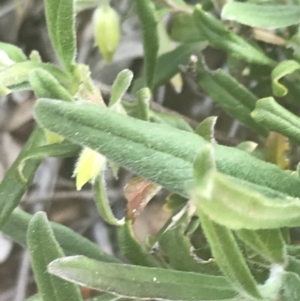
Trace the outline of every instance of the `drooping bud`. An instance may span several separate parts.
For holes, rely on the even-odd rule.
[[[120,37],[120,26],[119,17],[117,13],[109,4],[110,3],[105,3],[97,8],[94,13],[94,35],[95,41],[103,57],[108,64],[112,61],[115,52],[118,46]]]

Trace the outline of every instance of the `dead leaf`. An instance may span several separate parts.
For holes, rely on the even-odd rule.
[[[266,142],[265,159],[266,161],[277,165],[283,169],[288,169],[290,165],[290,161],[288,157],[287,158],[287,153],[290,149],[288,138],[276,132],[270,132]]]
[[[127,217],[134,222],[135,220],[140,214],[151,199],[161,190],[161,186],[159,186],[140,177],[132,178],[128,183],[125,188],[125,196],[128,202],[127,207]]]

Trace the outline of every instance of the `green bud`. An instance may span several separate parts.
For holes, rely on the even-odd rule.
[[[97,8],[94,13],[94,35],[95,41],[102,55],[106,62],[110,63],[112,60],[115,52],[119,43],[120,35],[120,26],[119,17],[116,11],[107,3],[107,4],[102,5]]]

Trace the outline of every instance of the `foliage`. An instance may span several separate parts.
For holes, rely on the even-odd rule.
[[[120,31],[120,20],[108,1],[100,1],[44,0],[48,32],[61,66],[36,61],[32,55],[29,60],[17,46],[0,43],[0,93],[5,94],[22,90],[33,90],[38,99],[34,111],[36,126],[28,141],[0,185],[0,229],[20,244],[28,246],[39,293],[30,300],[82,300],[77,285],[82,285],[107,293],[94,300],[134,299],[139,300],[233,300],[298,301],[300,294],[300,275],[299,246],[291,244],[290,229],[300,227],[300,180],[298,171],[286,170],[291,163],[285,156],[289,149],[288,139],[300,144],[300,118],[289,109],[298,109],[300,96],[299,83],[299,5],[260,1],[232,2],[225,4],[219,15],[212,13],[213,6],[220,8],[220,1],[204,1],[203,6],[186,4],[183,0],[154,1],[148,0],[132,0],[133,12],[137,15],[142,29],[144,52],[144,68],[142,77],[134,81],[138,101],[130,105],[123,99],[134,78],[131,70],[123,70],[117,77],[112,87],[111,96],[107,107],[89,75],[88,67],[76,63],[75,13],[87,7],[95,7],[95,39],[105,59],[111,62],[118,44]],[[105,221],[117,228],[120,249],[128,263],[124,263],[100,250],[97,246],[65,227],[48,221],[43,212],[31,216],[17,208],[24,193],[30,186],[35,173],[43,158],[52,157],[65,157],[79,155],[75,172],[78,190],[87,182],[91,181],[98,210]],[[159,114],[151,109],[152,96],[158,87],[170,81],[180,70],[188,75],[196,85],[225,111],[257,134],[265,144],[265,152],[261,159],[254,155],[255,143],[245,142],[235,147],[222,146],[216,142],[214,128],[218,117],[208,116],[195,130],[176,116]],[[172,216],[156,236],[150,238],[146,247],[142,246],[134,236],[132,227],[135,218],[162,186],[171,192],[165,204]],[[120,220],[114,216],[108,201],[103,171],[108,165],[117,173],[120,165],[140,176],[128,184],[126,191],[131,201],[126,216]],[[218,49],[227,55],[227,70],[210,71],[200,51],[209,46]],[[177,41],[180,45],[160,48],[161,29],[170,41]],[[168,14],[173,20],[169,35],[164,28],[163,17]],[[206,238],[201,248],[195,252],[195,241],[200,241],[204,234]],[[240,77],[236,78],[233,71],[240,68]],[[258,29],[263,30],[265,36],[258,36]]]

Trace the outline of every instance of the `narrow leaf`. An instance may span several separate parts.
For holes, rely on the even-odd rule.
[[[167,113],[150,111],[150,121],[157,123],[161,123],[176,128],[180,130],[186,131],[193,132],[193,130],[192,128],[180,115]]]
[[[216,142],[215,140],[214,133],[214,129],[217,121],[217,117],[215,116],[210,116],[203,120],[197,127],[195,131],[195,132],[206,140],[210,142]]]
[[[233,235],[230,230],[225,227],[215,223],[211,220],[200,210],[197,211],[200,218],[202,227],[206,236],[212,251],[212,253],[218,265],[223,273],[230,281],[233,286],[245,297],[261,299],[261,297],[254,279],[241,253]]]
[[[196,202],[197,212],[200,218],[202,228],[206,236],[212,251],[212,253],[220,269],[223,273],[243,296],[247,297],[251,296],[259,299],[260,297],[255,281],[249,270],[236,242],[234,237],[230,230],[223,226],[215,223],[202,209],[198,202],[201,201],[192,195],[192,200]],[[205,188],[202,190],[203,194],[209,196],[214,188],[211,184],[210,179],[216,171],[215,170],[215,161],[212,147],[208,145],[200,151],[194,162],[194,177],[196,182],[200,181]]]
[[[109,107],[111,107],[120,103],[122,99],[123,96],[128,89],[131,83],[133,76],[133,74],[131,70],[125,69],[118,74],[113,84],[111,91],[111,96],[109,102]]]
[[[117,219],[114,215],[111,209],[107,195],[105,184],[104,172],[104,168],[102,166],[102,170],[101,170],[99,175],[95,178],[93,185],[93,190],[95,198],[95,201],[99,212],[104,221],[106,221],[108,224],[116,226],[120,226],[124,224],[124,219],[120,220]]]
[[[203,41],[205,40],[205,38],[199,31],[197,27],[194,19],[192,15],[184,13],[179,13],[175,15],[174,14],[172,21],[172,26],[170,35],[173,40],[179,42],[187,43]]]
[[[117,228],[118,234],[118,241],[120,250],[124,257],[132,263],[136,265],[146,266],[151,267],[159,266],[159,265],[147,250],[144,249],[134,235],[131,221],[129,220],[121,226]]]
[[[299,275],[296,274],[291,272],[286,272],[283,277],[283,287],[282,300],[285,301],[298,301],[300,298],[300,279]]]
[[[251,153],[257,148],[258,144],[252,141],[244,141],[237,145],[237,148],[244,151],[248,153]]]
[[[59,99],[68,101],[72,101],[73,100],[72,96],[65,88],[61,86],[57,79],[44,69],[38,68],[29,73],[29,81],[31,86],[38,98],[46,97],[47,98]]]
[[[223,8],[221,17],[222,19],[236,21],[242,24],[254,27],[257,27],[271,29],[283,28],[300,23],[300,10],[299,6],[295,5],[277,4],[264,4],[248,3],[232,2],[226,4]]]
[[[181,271],[194,272],[205,274],[216,274],[216,275],[220,273],[218,266],[214,260],[210,260],[206,261],[199,258],[193,253],[193,247],[187,235],[184,234],[184,228],[182,223],[178,222],[179,223],[174,223],[174,225],[166,229],[159,238],[159,247],[166,253],[170,265],[173,269]]]
[[[251,229],[255,230],[264,229],[274,229],[284,227],[298,227],[300,224],[300,215],[299,211],[300,205],[300,200],[292,198],[275,199],[263,197],[262,195],[250,189],[233,182],[226,176],[215,172],[207,181],[207,176],[192,192],[192,196],[198,207],[214,221],[232,229]]]
[[[25,164],[23,171],[24,175],[28,181],[25,183],[20,182],[19,178],[18,167],[19,165],[28,154],[29,151],[33,148],[38,147],[44,144],[44,136],[43,132],[40,128],[36,128],[32,133],[30,137],[15,161],[8,171],[6,173],[4,178],[0,184],[0,230],[8,220],[10,216],[13,211],[18,205],[22,197],[25,192],[30,186],[34,176],[35,172],[40,164],[42,159],[31,160],[30,164]]]
[[[200,87],[222,108],[229,114],[245,124],[249,127],[265,136],[267,134],[267,130],[263,126],[257,125],[251,116],[251,111],[254,109],[257,97],[239,83],[231,76],[222,70],[218,70],[214,72],[208,70],[204,64],[199,60],[197,64],[197,81]]]
[[[150,117],[150,106],[151,96],[151,92],[149,88],[143,88],[137,92],[138,108],[138,114],[137,118],[141,119],[142,120],[149,121]]]
[[[245,242],[254,250],[261,255],[271,263],[286,264],[286,249],[281,233],[279,229],[266,230],[262,230],[252,231],[254,230],[241,229],[236,232],[239,237]]]
[[[74,0],[44,0],[47,25],[49,35],[53,46],[59,58],[66,70],[72,73],[74,70],[75,59],[76,49],[75,26]]]
[[[281,97],[285,96],[288,92],[288,89],[278,81],[285,76],[294,72],[299,69],[300,69],[300,64],[297,62],[293,60],[285,60],[277,65],[273,70],[271,74],[272,82],[272,86],[273,94],[276,96]],[[300,22],[300,17],[299,20]]]
[[[98,246],[84,237],[76,233],[72,230],[62,225],[56,223],[50,222],[51,226],[53,230],[55,237],[61,247],[67,255],[83,255],[97,260],[109,262],[118,262],[118,259],[100,250]],[[29,222],[33,216],[29,214],[20,209],[15,209],[8,221],[1,231],[12,238],[16,242],[26,247],[26,234]]]
[[[274,66],[275,62],[269,58],[258,48],[253,46],[242,38],[233,32],[225,28],[221,21],[218,20],[209,13],[203,11],[200,5],[197,5],[194,11],[194,18],[199,31],[201,35],[205,37],[213,47],[224,50],[229,54],[247,62],[256,64]]]
[[[271,131],[274,131],[284,135],[300,144],[300,130],[299,132],[300,124],[300,119],[295,115],[280,105],[271,97],[266,97],[258,100],[256,104],[255,110],[251,114],[251,115],[255,121],[265,127]]]
[[[0,42],[0,50],[4,51],[12,61],[17,62],[23,62],[27,60],[26,56],[22,50],[18,47],[14,45],[2,42]]]
[[[156,268],[149,268],[130,265],[116,264],[107,264],[102,262],[98,262],[81,256],[76,256],[57,260],[51,263],[49,267],[49,272],[70,281],[86,285],[95,289],[112,293],[125,297],[131,297],[137,299],[154,299],[179,301],[180,300],[184,301],[203,300],[229,300],[237,296],[237,293],[232,290],[230,284],[226,281],[224,277],[210,276],[189,272],[181,272]]]
[[[192,176],[193,172],[192,163],[197,153],[208,143],[197,134],[181,131],[171,127],[159,124],[151,123],[132,118],[128,116],[114,112],[106,108],[86,103],[72,103],[42,99],[37,102],[35,113],[37,120],[45,127],[79,144],[88,146],[98,151],[110,159],[126,167],[143,177],[151,181],[178,193],[184,196],[188,196],[186,189],[193,181]],[[279,197],[284,194],[296,197],[300,196],[300,179],[283,171],[279,167],[262,161],[238,149],[217,145],[213,145],[216,155],[216,162],[218,170],[237,179],[244,180],[244,185],[251,185],[252,189],[264,190],[268,194]]]
[[[157,88],[161,85],[165,84],[174,76],[180,71],[180,66],[188,65],[191,55],[201,51],[208,43],[191,43],[180,45],[173,50],[170,51],[161,55],[157,60],[153,81],[153,88]]]
[[[145,70],[144,75],[145,73],[145,80],[147,87],[152,88],[153,84],[153,80],[155,69],[157,57],[159,46],[159,41],[158,36],[156,11],[155,10],[154,5],[151,0],[146,0],[142,1],[138,0],[133,0],[136,10],[141,26],[143,34],[144,58]]]
[[[78,155],[79,151],[80,151],[81,147],[72,143],[65,141],[65,142],[57,144],[45,145],[44,146],[34,147],[28,151],[26,155],[21,161],[19,164],[18,169],[20,180],[24,183],[28,182],[28,180],[24,174],[23,171],[27,161],[31,159],[37,160],[41,160],[46,158],[49,157],[72,157]]]
[[[13,90],[30,90],[29,79],[29,75],[31,71],[35,69],[40,68],[44,69],[53,75],[64,87],[68,88],[71,82],[70,77],[65,73],[53,65],[51,64],[41,63],[29,61],[17,63],[5,69],[0,71],[0,84]]]
[[[48,264],[52,261],[65,255],[55,239],[51,228],[45,213],[39,212],[33,216],[29,224],[27,237],[28,247],[30,252],[31,262],[39,292],[43,300],[44,301],[80,301],[81,299],[79,290],[75,285],[51,275],[47,271]]]

